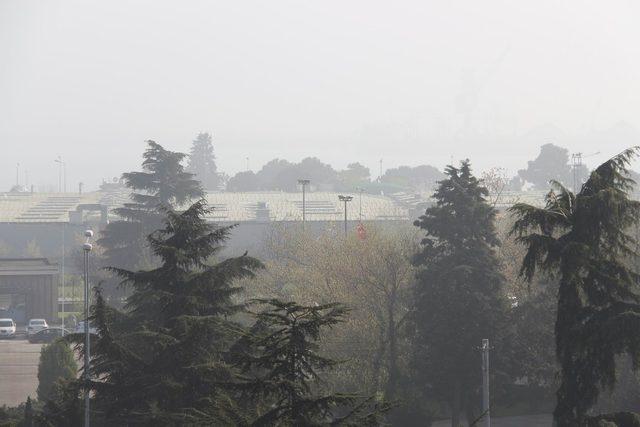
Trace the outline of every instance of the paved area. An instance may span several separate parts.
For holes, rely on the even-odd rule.
[[[0,405],[15,406],[25,401],[28,396],[36,397],[36,393],[38,382],[37,377],[37,373],[41,344],[31,344],[22,337],[19,337],[14,339],[0,340]]]
[[[501,417],[499,418],[495,417],[491,419],[491,427],[552,427],[552,415],[544,414],[541,415],[516,416],[512,417]],[[450,427],[451,423],[450,420],[443,420],[433,423],[432,427]],[[485,425],[482,422],[478,423],[478,427],[482,427]]]

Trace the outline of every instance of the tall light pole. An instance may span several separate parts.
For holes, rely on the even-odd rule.
[[[364,189],[360,187],[357,187],[356,189],[359,193],[359,222],[362,222],[362,196]]]
[[[85,337],[84,360],[85,396],[84,427],[90,427],[90,380],[89,369],[90,353],[89,302],[90,295],[89,282],[89,254],[92,249],[92,245],[89,240],[93,237],[93,231],[87,230],[85,233],[86,240],[83,245],[84,259],[84,331]]]
[[[58,188],[58,192],[66,192],[66,166],[61,156],[57,156],[59,157],[53,161],[59,164],[59,176],[58,178],[59,182]],[[63,179],[63,174],[64,176],[64,182]]]
[[[484,427],[491,427],[490,406],[489,381],[489,339],[482,339],[482,348],[481,346],[482,354],[482,405],[484,421]]]
[[[345,237],[347,234],[347,203],[351,201],[352,201],[353,197],[349,196],[339,195],[338,197],[340,201],[344,203],[344,229]]]
[[[310,184],[310,180],[308,179],[298,179],[298,185],[299,183],[302,187],[302,214],[303,230],[305,230],[306,220],[306,186]]]
[[[62,333],[64,337],[65,325],[65,232],[66,224],[64,221],[62,224],[62,239],[61,262],[62,266],[61,270],[62,300]]]

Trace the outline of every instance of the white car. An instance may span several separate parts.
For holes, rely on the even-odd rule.
[[[34,334],[40,331],[49,327],[45,319],[30,319],[28,323],[27,330],[27,334],[30,335]]]
[[[75,329],[75,333],[80,334],[84,334],[85,332],[84,325],[84,321],[79,321]],[[97,329],[90,324],[89,325],[89,333],[94,335],[98,335]]]
[[[14,338],[16,331],[16,324],[12,319],[8,318],[3,318],[5,319],[0,319],[0,338]]]

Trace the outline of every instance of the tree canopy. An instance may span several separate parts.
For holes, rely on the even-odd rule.
[[[319,341],[324,330],[343,322],[348,310],[341,304],[331,303],[322,305],[304,306],[296,303],[272,299],[256,301],[267,307],[256,315],[256,322],[243,346],[244,352],[238,357],[246,375],[246,391],[253,401],[258,403],[255,418],[250,425],[267,426],[378,425],[381,417],[390,407],[387,403],[376,404],[355,394],[339,393],[319,393],[320,383],[324,371],[331,369],[340,362],[319,354]]]
[[[109,423],[137,422],[142,424],[157,423],[165,425],[206,424],[216,420],[223,424],[239,424],[243,415],[236,411],[228,386],[234,378],[233,370],[224,361],[225,353],[238,336],[240,327],[229,318],[243,308],[232,299],[241,289],[233,285],[236,280],[253,275],[261,265],[260,261],[245,255],[214,262],[223,242],[228,238],[231,227],[214,227],[204,220],[208,208],[200,200],[183,212],[164,207],[163,228],[148,236],[149,247],[160,262],[156,268],[134,271],[121,268],[111,268],[131,291],[121,312],[107,306],[99,291],[93,309],[92,321],[98,329],[90,369],[97,413],[101,413]]]
[[[468,419],[474,419],[479,412],[477,391],[481,380],[481,360],[476,349],[484,338],[488,338],[496,348],[501,346],[501,332],[507,307],[502,291],[504,281],[494,249],[499,244],[494,225],[495,211],[486,201],[487,191],[473,175],[469,161],[463,161],[459,168],[448,166],[445,171],[446,178],[441,181],[434,194],[435,205],[428,209],[414,224],[426,232],[420,252],[415,255],[414,262],[420,268],[414,296],[413,321],[413,357],[417,382],[425,394],[444,401],[449,406],[452,416],[452,426],[458,426],[460,414],[464,412]]]
[[[542,190],[547,189],[550,181],[556,181],[566,186],[572,185],[573,181],[573,172],[569,157],[569,151],[566,149],[551,143],[548,143],[541,146],[539,155],[536,159],[529,161],[527,169],[519,170],[517,175],[522,179],[532,184],[535,189]],[[579,183],[584,177],[588,176],[588,170],[585,165],[581,165],[576,171]]]
[[[132,269],[151,264],[151,253],[148,248],[146,236],[161,226],[162,207],[175,207],[203,196],[203,192],[199,182],[194,179],[193,174],[186,172],[182,164],[186,154],[169,151],[154,141],[147,141],[147,148],[143,155],[142,171],[136,171],[122,174],[125,184],[131,191],[131,201],[114,210],[120,219],[110,222],[102,232],[97,242],[103,252],[101,262],[102,266],[116,266]]]
[[[194,176],[201,184],[204,189],[211,191],[218,190],[221,183],[220,176],[217,171],[211,133],[199,133],[195,140],[193,141],[188,158],[188,164],[186,170]]]
[[[638,259],[636,239],[627,231],[640,220],[640,202],[630,199],[628,194],[634,182],[628,177],[628,165],[640,149],[633,147],[599,166],[591,175],[578,193],[574,194],[558,182],[553,182],[553,187],[546,197],[546,207],[540,208],[525,204],[516,204],[510,209],[516,218],[512,232],[527,250],[520,273],[530,281],[538,270],[558,277],[559,283],[555,329],[556,353],[561,368],[560,383],[554,417],[559,427],[585,425],[589,422],[588,412],[595,404],[601,391],[614,388],[616,381],[616,356],[627,354],[631,357],[633,369],[640,367],[640,297],[638,290],[640,275],[633,267]]]

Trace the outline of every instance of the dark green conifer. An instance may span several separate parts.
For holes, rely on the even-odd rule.
[[[97,242],[104,250],[104,258],[102,264],[106,266],[117,266],[122,268],[133,269],[150,264],[150,253],[145,237],[162,225],[162,207],[176,208],[185,203],[203,196],[203,192],[199,182],[194,179],[193,174],[185,172],[182,162],[186,155],[164,149],[159,143],[149,140],[147,149],[143,155],[142,171],[125,173],[123,177],[126,186],[131,189],[131,202],[125,203],[123,207],[113,210],[121,219],[110,222]]]
[[[494,226],[495,210],[485,199],[489,193],[473,175],[468,161],[462,161],[460,168],[448,166],[445,171],[446,178],[440,182],[434,195],[435,203],[414,224],[426,232],[421,251],[413,259],[419,269],[414,299],[413,328],[413,356],[416,384],[420,385],[424,393],[442,401],[449,406],[452,416],[452,426],[458,426],[460,414],[464,412],[468,419],[475,419],[480,411],[478,391],[481,381],[481,358],[477,349],[483,338],[488,338],[493,346],[499,348],[502,340],[501,331],[507,307],[502,291],[504,281],[494,249],[499,243]],[[494,366],[500,365],[496,358]]]
[[[268,307],[256,315],[257,320],[248,338],[239,346],[241,365],[246,375],[245,391],[255,406],[251,412],[256,415],[251,425],[261,426],[379,425],[383,414],[388,411],[389,405],[383,402],[376,404],[372,398],[366,399],[354,394],[336,393],[321,393],[323,374],[340,362],[319,354],[319,341],[322,333],[342,322],[348,310],[341,304],[331,304],[308,306],[273,299],[257,301]]]
[[[152,253],[159,260],[157,268],[134,271],[118,268],[111,268],[131,291],[121,312],[108,306],[98,288],[91,319],[98,331],[92,342],[92,357],[90,366],[93,413],[98,420],[109,425],[240,425],[245,422],[243,414],[236,409],[232,385],[236,380],[235,370],[225,361],[230,345],[240,337],[241,327],[231,318],[244,307],[234,302],[234,295],[241,290],[234,284],[237,280],[251,276],[262,266],[260,262],[246,255],[221,260],[217,259],[223,243],[228,237],[231,227],[214,227],[203,218],[208,211],[202,200],[181,213],[164,207],[164,227],[147,237]]]
[[[555,328],[556,350],[561,372],[554,419],[559,427],[581,426],[596,422],[589,419],[588,414],[602,390],[614,387],[616,380],[616,356],[629,354],[635,370],[640,366],[640,295],[638,291],[640,277],[635,269],[630,267],[638,261],[637,242],[627,231],[640,220],[640,202],[630,199],[629,195],[633,182],[628,176],[628,165],[640,148],[634,148],[625,151],[599,166],[591,175],[578,194],[574,194],[557,182],[553,182],[553,188],[546,197],[546,207],[540,208],[525,204],[517,204],[510,209],[517,218],[512,231],[527,250],[520,273],[530,281],[537,270],[555,275],[559,281],[557,316]]]

